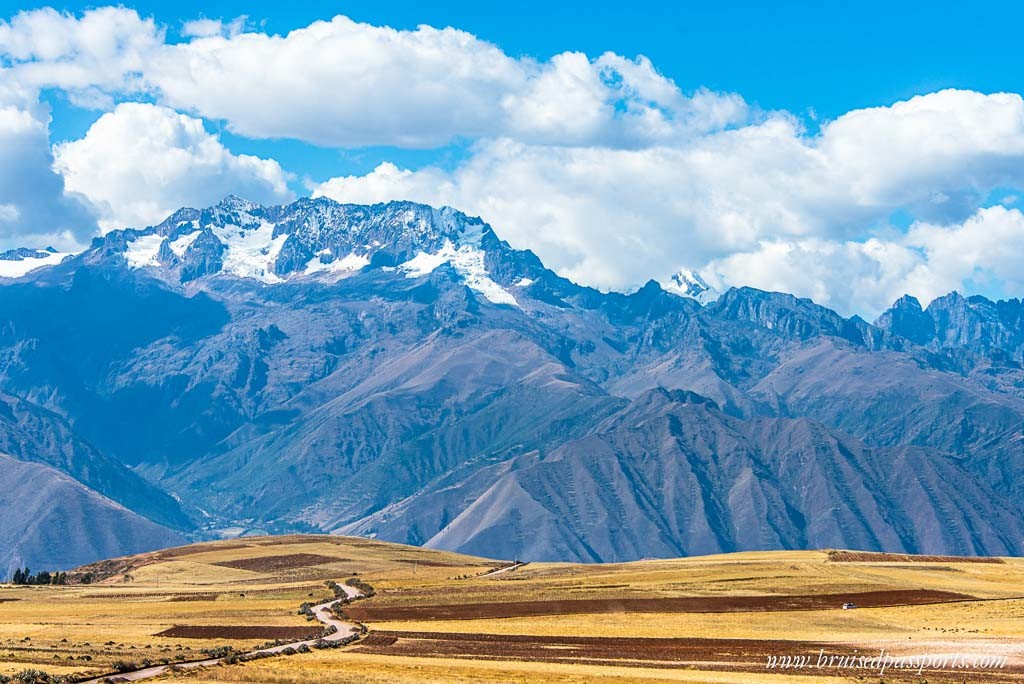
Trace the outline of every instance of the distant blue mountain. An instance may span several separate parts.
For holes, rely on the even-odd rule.
[[[0,284],[0,387],[14,418],[0,417],[0,451],[71,476],[85,488],[171,535],[197,538],[249,530],[346,532],[491,556],[593,561],[769,548],[839,547],[946,554],[1020,554],[1024,545],[1024,375],[1022,304],[948,295],[923,310],[915,299],[903,297],[873,325],[786,294],[739,288],[717,295],[693,274],[682,274],[664,287],[652,281],[633,294],[605,293],[577,285],[548,270],[532,252],[513,249],[482,221],[459,212],[403,202],[358,207],[315,198],[268,208],[231,196],[209,209],[181,209],[154,228],[110,232],[73,257],[52,258]],[[82,522],[75,563],[89,556],[90,523]],[[17,527],[19,548],[38,549],[48,543]],[[120,553],[161,539],[136,533]],[[16,517],[1,516],[0,530],[23,525]],[[106,517],[92,526],[137,524]],[[112,550],[93,546],[96,558]]]

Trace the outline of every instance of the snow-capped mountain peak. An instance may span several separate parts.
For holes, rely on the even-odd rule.
[[[710,285],[696,272],[686,269],[682,269],[673,275],[668,282],[662,285],[666,290],[675,294],[693,299],[704,305],[717,300],[721,293]]]
[[[410,278],[424,277],[447,263],[469,288],[496,304],[519,305],[509,289],[536,274],[504,270],[501,279],[488,270],[511,250],[484,222],[448,207],[436,208],[409,202],[394,202],[369,206],[341,204],[326,198],[302,199],[288,205],[266,207],[231,195],[212,207],[200,210],[186,208],[177,211],[159,225],[143,230],[119,231],[106,242],[123,243],[121,254],[130,269],[154,268],[181,282],[221,274],[254,279],[271,284],[306,278],[331,281],[349,277],[370,266],[395,270]]]

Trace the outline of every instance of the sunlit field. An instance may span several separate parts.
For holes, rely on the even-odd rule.
[[[90,574],[92,583],[57,587],[4,587],[0,592],[0,672],[10,675],[31,667],[55,674],[102,675],[120,667],[203,659],[203,652],[229,646],[241,653],[266,643],[314,635],[321,626],[298,613],[298,606],[331,598],[326,582],[359,578],[377,592],[344,608],[349,618],[365,625],[368,633],[348,647],[162,675],[194,682],[332,682],[607,681],[611,682],[1014,681],[1024,678],[1024,562],[1017,559],[968,559],[817,552],[768,552],[602,565],[532,563],[510,570],[506,562],[345,537],[292,536],[251,538],[196,545],[97,564],[71,574],[74,582]],[[963,671],[947,667],[915,673],[834,668],[779,669],[779,657],[875,655],[882,649],[896,657],[960,653],[972,656],[1006,656],[1005,666]]]

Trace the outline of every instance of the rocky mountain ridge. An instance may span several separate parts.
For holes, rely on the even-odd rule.
[[[1024,457],[1020,303],[948,296],[926,308],[905,297],[872,325],[787,294],[738,287],[714,297],[692,273],[669,288],[652,281],[633,293],[605,293],[561,279],[530,252],[513,249],[479,218],[405,202],[360,207],[318,199],[267,208],[231,196],[212,208],[180,210],[156,227],[107,233],[83,253],[4,282],[0,306],[0,391],[46,418],[13,456],[47,463],[94,489],[117,478],[88,478],[60,459],[31,456],[74,443],[96,463],[111,464],[159,493],[134,504],[121,484],[102,493],[169,529],[199,537],[254,531],[342,531],[487,555],[589,561],[760,548],[830,546],[931,553],[1016,554],[1024,551],[1020,528]]]

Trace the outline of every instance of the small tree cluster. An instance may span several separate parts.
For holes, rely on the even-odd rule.
[[[15,569],[12,579],[12,583],[16,585],[63,585],[67,584],[67,572],[57,572],[41,571],[33,575],[29,567]]]
[[[325,584],[333,593],[336,598],[347,599],[348,595],[344,590],[338,583],[333,580],[327,580]]]
[[[368,598],[375,595],[375,589],[369,584],[356,577],[352,577],[345,581],[347,585],[360,591],[362,595],[361,598]]]
[[[222,658],[226,658],[235,654],[235,649],[229,645],[210,648],[204,648],[201,652],[208,657],[217,659]]]

